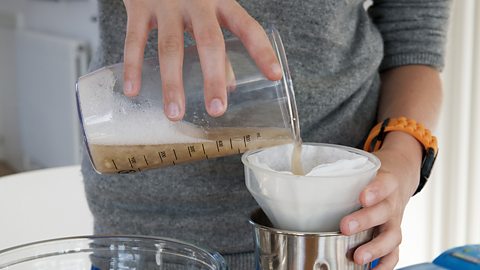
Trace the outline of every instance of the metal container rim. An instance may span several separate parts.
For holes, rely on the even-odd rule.
[[[284,235],[288,236],[315,237],[315,238],[320,237],[337,237],[344,238],[351,237],[341,233],[340,231],[313,232],[305,231],[306,232],[300,231],[296,231],[280,229],[268,226],[264,224],[260,224],[260,222],[255,220],[263,217],[269,219],[261,208],[258,208],[250,213],[249,223],[257,229],[273,234]]]

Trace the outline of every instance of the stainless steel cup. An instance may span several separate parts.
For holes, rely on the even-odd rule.
[[[307,233],[281,230],[274,228],[263,211],[259,208],[253,212],[250,217],[250,224],[253,225],[254,231],[256,270],[371,270],[371,264],[362,265],[358,265],[353,262],[353,253],[355,248],[372,239],[373,234],[373,230],[369,230],[350,236],[343,235],[338,232],[333,232]]]

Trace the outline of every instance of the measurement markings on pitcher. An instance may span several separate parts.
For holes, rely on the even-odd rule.
[[[118,168],[114,160],[112,158],[112,162],[116,170],[118,170]]]
[[[149,164],[145,155],[143,155],[146,165],[149,166]]]
[[[128,158],[128,160],[130,164],[131,168],[134,168],[133,163],[135,162],[132,162],[131,158]]]
[[[251,136],[249,135],[245,135],[244,137],[243,135],[244,142],[244,146],[247,147],[247,143],[250,143],[251,141]]]
[[[159,157],[161,161],[162,164],[164,162],[163,158],[166,158],[166,153],[163,151],[159,152],[158,153]]]
[[[223,148],[224,147],[223,140],[218,140],[217,142],[216,140],[217,147],[217,151],[220,152],[220,148]]]
[[[192,153],[195,153],[196,151],[195,146],[193,145],[189,145],[191,146],[187,146],[187,149],[189,153],[189,156],[192,157]]]

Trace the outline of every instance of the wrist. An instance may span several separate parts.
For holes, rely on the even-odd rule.
[[[419,171],[421,166],[423,155],[424,148],[422,144],[414,137],[404,132],[400,131],[393,131],[387,133],[382,146],[382,150],[392,150],[400,154],[406,158],[410,161],[411,165]]]
[[[402,182],[403,189],[405,192],[405,196],[409,197],[413,195],[419,186],[421,167],[423,156],[423,152],[422,145],[412,136],[404,132],[398,131],[393,131],[387,133],[384,139],[384,142],[379,150],[382,154],[386,154],[392,157],[395,161],[395,167],[389,167],[389,171],[402,177],[398,180]]]
[[[420,180],[415,194],[421,190],[427,181],[436,158],[438,152],[437,141],[436,137],[420,123],[418,123],[414,120],[403,117],[397,118],[388,118],[378,124],[373,128],[364,144],[364,150],[369,151],[375,151],[381,149],[381,152],[386,152],[390,155],[394,155],[398,159],[399,167],[401,167],[411,176],[416,175],[420,175]]]

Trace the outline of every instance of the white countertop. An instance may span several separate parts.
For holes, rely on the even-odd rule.
[[[84,192],[84,188],[80,171],[80,166],[69,166],[28,172],[0,177],[0,250],[5,248],[36,241],[68,236],[89,235],[93,234],[93,218],[88,208]]]

